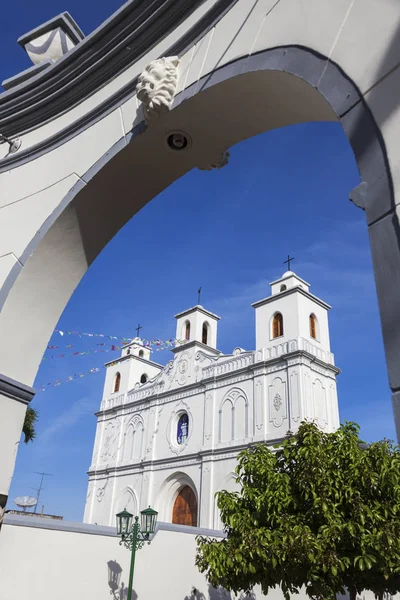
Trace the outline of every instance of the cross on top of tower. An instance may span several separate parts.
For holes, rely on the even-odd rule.
[[[139,337],[139,334],[140,330],[142,327],[139,323],[136,329],[136,333],[137,335],[135,336]]]
[[[290,257],[289,253],[288,256],[288,257],[286,261],[284,261],[284,264],[288,264],[288,271],[290,271],[290,262],[294,260],[295,259],[294,257]]]

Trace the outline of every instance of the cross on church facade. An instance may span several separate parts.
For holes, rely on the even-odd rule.
[[[201,286],[198,290],[198,306],[200,303],[200,299],[202,288]]]
[[[139,334],[140,330],[142,327],[139,323],[136,329],[136,335],[137,333],[136,337],[139,337]]]
[[[290,262],[294,260],[294,257],[290,257],[289,253],[288,256],[288,258],[285,262],[284,260],[284,264],[288,264],[288,271],[290,271]]]

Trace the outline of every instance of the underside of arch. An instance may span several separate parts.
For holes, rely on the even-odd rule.
[[[182,92],[175,98],[173,110],[148,128],[141,122],[104,155],[68,193],[28,246],[2,289],[3,315],[0,324],[0,334],[8,350],[3,363],[4,373],[31,385],[48,338],[71,294],[87,268],[108,242],[135,213],[170,184],[194,167],[207,167],[220,152],[244,139],[272,129],[300,122],[340,120],[355,152],[362,184],[352,193],[353,201],[367,213],[391,387],[400,391],[400,371],[397,358],[400,353],[400,320],[397,315],[400,304],[400,272],[394,267],[400,264],[400,238],[397,220],[391,217],[395,207],[393,189],[383,138],[361,94],[339,66],[309,49],[297,45],[272,49],[241,58],[212,72]],[[192,149],[186,153],[172,153],[165,144],[165,134],[174,129],[185,130],[192,139]],[[17,360],[20,335],[14,331],[17,313],[19,329],[23,331],[30,357],[25,366]],[[381,266],[389,252],[393,269]]]

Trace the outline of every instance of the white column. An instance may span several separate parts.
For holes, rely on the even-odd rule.
[[[20,443],[22,430],[26,411],[28,405],[35,393],[33,389],[21,383],[15,381],[3,375],[0,375],[0,415],[1,413],[0,425],[0,514],[5,506],[7,499],[13,473],[19,443]]]

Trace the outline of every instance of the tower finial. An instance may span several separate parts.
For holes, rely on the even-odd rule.
[[[295,259],[294,257],[290,257],[289,253],[288,256],[288,257],[286,261],[284,261],[284,264],[288,264],[288,271],[290,271],[290,262],[294,260]]]
[[[138,336],[139,338],[139,334],[140,330],[142,327],[139,323],[136,329],[137,338]]]
[[[200,304],[200,300],[202,288],[203,287],[199,287],[198,292],[198,304],[197,302],[198,306]]]

